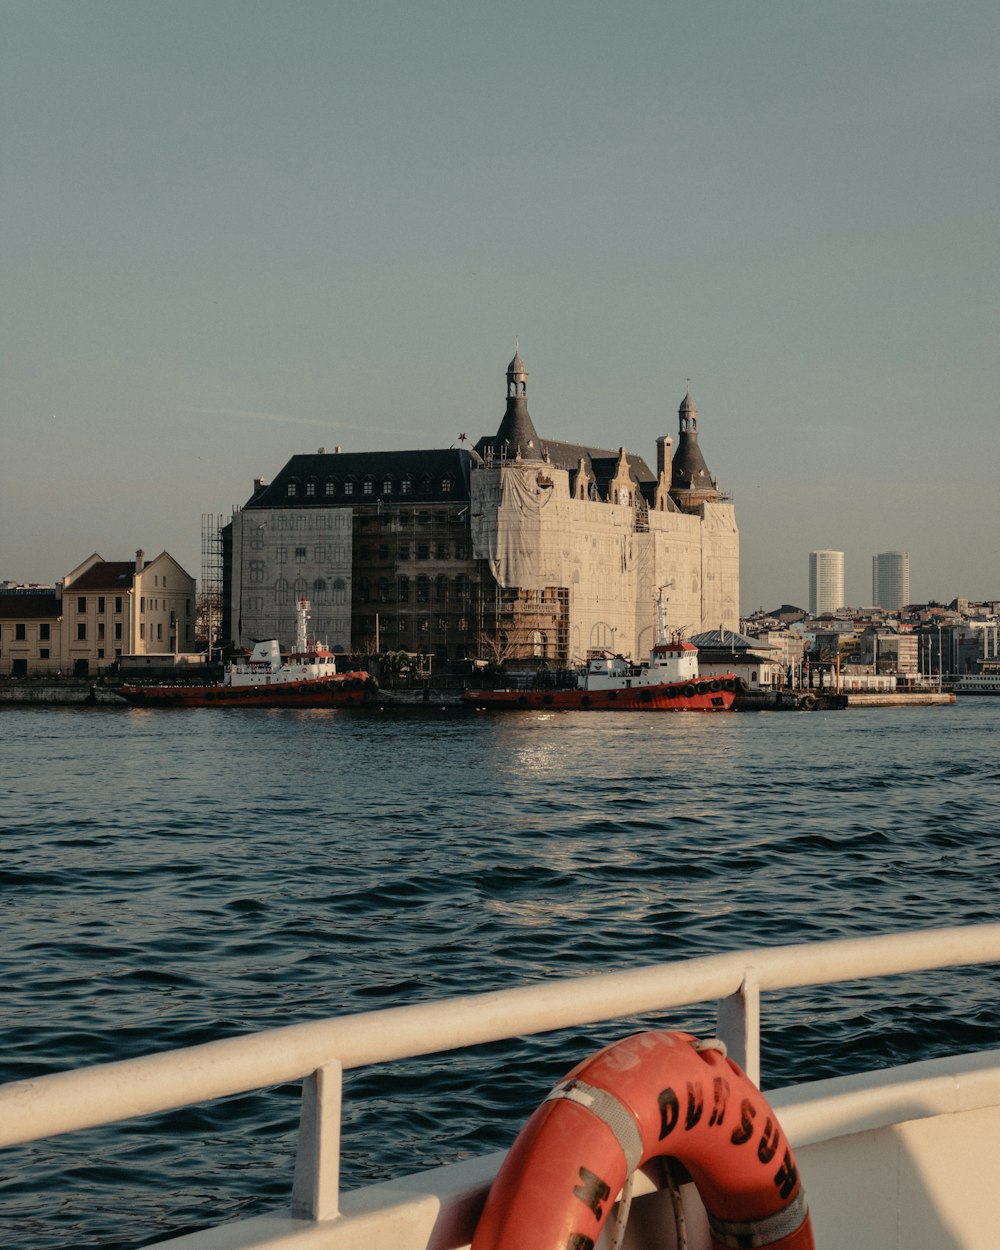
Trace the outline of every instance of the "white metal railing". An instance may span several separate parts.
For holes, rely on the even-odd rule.
[[[304,1082],[292,1201],[293,1214],[306,1219],[331,1219],[338,1211],[342,1070],[453,1050],[510,1038],[718,1000],[718,1029],[733,1058],[759,1083],[759,1009],[760,993],[969,964],[1000,963],[1000,923],[744,951],[305,1023],[123,1061],[15,1082],[0,1087],[0,1148],[299,1080]]]

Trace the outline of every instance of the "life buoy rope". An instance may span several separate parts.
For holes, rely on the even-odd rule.
[[[473,1250],[593,1250],[619,1192],[633,1171],[656,1157],[675,1158],[687,1169],[705,1205],[713,1250],[744,1250],[747,1246],[775,1250],[815,1250],[811,1224],[794,1158],[777,1120],[763,1096],[717,1043],[706,1045],[687,1033],[659,1031],[636,1034],[605,1048],[573,1069],[553,1090],[528,1120],[507,1156],[492,1187],[472,1241]]]

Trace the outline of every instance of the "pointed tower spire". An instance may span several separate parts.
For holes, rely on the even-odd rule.
[[[492,443],[493,456],[512,460],[520,456],[522,460],[541,460],[542,454],[539,439],[527,408],[527,382],[528,372],[520,355],[518,344],[515,340],[515,353],[507,368],[507,396],[505,413],[495,437],[483,442]]]
[[[689,388],[678,410],[679,422],[679,435],[677,448],[672,461],[671,495],[682,511],[695,511],[702,503],[718,501],[719,495],[715,480],[711,476],[698,443],[698,413]]]

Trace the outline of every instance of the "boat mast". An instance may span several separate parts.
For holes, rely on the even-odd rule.
[[[298,600],[297,609],[296,652],[302,654],[307,651],[308,643],[307,628],[309,617],[309,601],[303,597]]]
[[[664,592],[674,585],[674,581],[672,580],[658,588],[657,601],[657,644],[664,644],[668,641],[666,625],[666,606],[669,599]]]

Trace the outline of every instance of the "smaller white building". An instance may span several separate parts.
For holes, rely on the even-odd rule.
[[[699,673],[703,676],[716,676],[732,672],[742,680],[749,689],[781,689],[785,684],[786,669],[781,649],[748,637],[727,628],[694,634],[689,640],[698,650]]]

